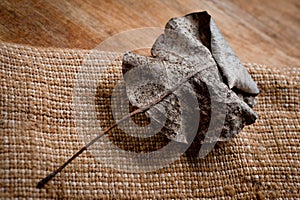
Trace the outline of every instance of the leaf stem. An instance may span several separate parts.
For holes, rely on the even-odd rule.
[[[130,113],[129,113],[119,120],[107,128],[88,143],[84,146],[71,157],[64,163],[58,168],[40,181],[38,182],[37,187],[39,189],[43,188],[46,184],[60,172],[70,163],[85,151],[102,137],[114,128],[120,123],[128,119],[137,114],[145,112],[155,105],[162,101],[180,87],[183,83],[187,81],[192,77],[196,75],[198,73],[195,73],[182,80],[183,81],[179,83],[169,90],[163,95],[155,101],[144,107],[138,109]]]

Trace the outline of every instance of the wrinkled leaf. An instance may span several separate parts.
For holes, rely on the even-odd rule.
[[[168,138],[180,142],[187,142],[188,138],[184,128],[189,124],[184,124],[181,115],[181,107],[187,107],[190,112],[197,110],[201,117],[201,124],[199,121],[198,133],[203,143],[209,143],[219,141],[225,141],[237,135],[245,125],[253,124],[257,117],[252,108],[255,104],[255,97],[259,92],[256,84],[247,71],[242,65],[218,29],[216,25],[209,15],[205,12],[199,12],[190,14],[183,17],[171,19],[166,26],[164,34],[160,35],[152,47],[151,52],[153,57],[148,57],[128,52],[123,56],[123,72],[126,85],[127,96],[132,104],[138,107],[144,107],[160,98],[178,83],[183,83],[181,88],[175,91],[147,111],[148,116],[159,123],[162,115],[168,119],[164,125],[167,130],[165,133]],[[198,101],[198,105],[191,105],[187,102],[178,100],[178,96],[187,94],[195,95]],[[135,69],[137,72],[126,77],[126,72]],[[190,76],[188,82],[182,81]],[[216,134],[219,130],[220,134]]]

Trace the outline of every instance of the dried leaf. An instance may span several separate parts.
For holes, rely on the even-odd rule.
[[[192,132],[197,131],[202,145],[208,147],[199,151],[199,156],[204,157],[211,149],[215,142],[228,140],[238,134],[244,126],[254,123],[257,117],[252,108],[255,104],[255,96],[259,91],[257,86],[225,40],[212,19],[206,12],[199,12],[190,14],[180,18],[173,18],[167,24],[164,34],[160,35],[152,47],[153,58],[143,56],[128,52],[124,55],[122,64],[127,96],[133,105],[140,108],[128,114],[109,127],[83,147],[62,165],[39,182],[36,188],[41,188],[58,173],[62,171],[66,166],[100,138],[123,121],[138,113],[145,112],[156,123],[164,124],[165,130],[164,134],[171,140],[190,144],[194,138]],[[223,79],[225,76],[225,84]]]

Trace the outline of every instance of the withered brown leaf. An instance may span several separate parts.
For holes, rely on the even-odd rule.
[[[229,140],[237,135],[245,125],[253,124],[258,117],[252,108],[255,104],[255,97],[259,92],[257,86],[230,47],[207,12],[199,12],[187,15],[183,17],[171,19],[167,24],[164,33],[157,39],[152,48],[152,57],[143,56],[128,52],[124,55],[122,64],[127,96],[133,105],[140,108],[128,114],[110,126],[85,145],[62,165],[39,182],[36,188],[41,188],[60,172],[78,156],[120,123],[139,113],[145,112],[157,123],[162,123],[165,127],[165,135],[171,140],[190,144],[194,138],[190,131],[195,130],[191,127],[197,127],[198,137],[203,146],[207,146],[206,152],[199,151],[199,156],[204,157],[213,145],[208,144]],[[201,120],[195,121],[199,117]]]

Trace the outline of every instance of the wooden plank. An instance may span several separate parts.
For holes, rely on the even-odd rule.
[[[84,0],[62,1],[58,0],[36,1],[29,1],[5,0],[0,2],[0,40],[4,41],[37,46],[51,46],[65,48],[75,48],[92,49],[107,38],[123,31],[146,27],[163,27],[170,18],[184,15],[191,12],[207,10],[212,16],[231,45],[243,62],[251,62],[278,66],[298,65],[300,60],[300,0],[267,0],[261,1],[255,0],[247,1],[241,0],[219,1],[192,0],[186,1],[158,0],[148,1],[120,0],[114,1]]]

